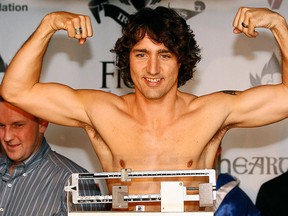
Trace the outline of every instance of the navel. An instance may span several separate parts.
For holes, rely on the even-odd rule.
[[[125,160],[120,160],[119,163],[121,167],[121,168],[125,168],[126,166],[125,162],[123,161]]]
[[[193,164],[193,160],[189,160],[187,164],[188,169],[190,166],[191,168]]]

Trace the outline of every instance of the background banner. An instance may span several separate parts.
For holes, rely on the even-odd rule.
[[[161,5],[176,9],[187,21],[193,30],[202,52],[202,61],[198,64],[197,71],[194,78],[180,89],[183,91],[201,95],[216,91],[227,90],[243,90],[257,85],[269,83],[273,84],[281,82],[280,67],[279,60],[280,54],[276,43],[270,31],[259,29],[260,35],[257,39],[250,39],[243,35],[237,35],[233,34],[232,22],[239,7],[243,6],[258,7],[266,7],[272,9],[288,18],[288,1],[274,0],[240,0],[236,1],[226,0],[202,0],[198,1],[190,0],[152,0],[148,1],[126,0],[69,0],[0,0],[0,81],[3,76],[6,68],[16,52],[35,29],[45,14],[54,11],[63,10],[90,15],[93,23],[94,35],[83,46],[79,46],[76,40],[68,39],[65,32],[57,32],[51,42],[45,58],[41,80],[47,82],[60,82],[76,88],[99,89],[120,95],[134,91],[122,82],[114,66],[115,57],[110,51],[121,32],[121,26],[127,22],[127,16],[145,6],[154,7]],[[248,129],[233,129],[228,132],[222,143],[221,172],[228,172],[240,180],[240,186],[250,197],[254,202],[259,188],[262,183],[286,171],[288,167],[288,121],[284,120],[278,123],[260,128]],[[53,149],[65,155],[86,168],[91,172],[101,171],[101,166],[83,129],[66,127],[50,124],[46,136]]]

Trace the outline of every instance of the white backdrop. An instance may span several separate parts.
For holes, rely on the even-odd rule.
[[[81,46],[74,40],[66,38],[65,32],[59,32],[54,36],[47,53],[41,79],[45,81],[61,82],[76,88],[94,88],[112,92],[120,95],[132,91],[119,81],[112,62],[114,57],[109,51],[113,46],[121,31],[121,22],[114,17],[116,13],[121,12],[120,20],[125,21],[125,14],[132,14],[141,6],[139,1],[131,0],[124,1],[86,0],[0,0],[0,81],[4,75],[5,65],[9,63],[16,52],[37,26],[44,15],[50,11],[63,10],[87,14],[93,18],[94,36]],[[196,34],[196,38],[202,50],[202,60],[199,64],[194,79],[181,88],[184,91],[200,95],[225,89],[231,89],[242,90],[259,84],[280,82],[279,61],[279,51],[270,32],[266,30],[260,30],[260,36],[256,39],[250,39],[232,33],[232,24],[234,16],[240,6],[265,7],[272,9],[282,14],[288,19],[288,1],[274,0],[239,0],[235,1],[227,0],[203,0],[199,1],[189,0],[171,0],[153,1],[146,1],[148,6],[155,7],[159,5],[168,6],[178,9],[186,17],[187,21]],[[250,197],[254,202],[260,186],[263,182],[276,176],[287,170],[288,166],[287,156],[288,148],[288,121],[285,120],[276,124],[254,129],[233,129],[228,132],[222,143],[223,149],[221,167],[222,172],[229,172],[241,181],[240,186]],[[71,128],[50,124],[46,136],[53,149],[67,156],[92,172],[101,171],[98,160],[84,131],[78,128]],[[93,2],[94,16],[90,9]],[[98,14],[98,23],[95,19]]]

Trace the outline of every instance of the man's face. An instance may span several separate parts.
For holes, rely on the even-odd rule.
[[[140,92],[148,99],[159,99],[165,96],[172,89],[177,90],[178,74],[180,65],[177,60],[177,57],[172,53],[162,44],[157,44],[150,40],[148,36],[146,36],[135,45],[134,45],[130,52],[129,59],[130,57],[130,70],[131,76],[135,86],[135,90]]]
[[[9,158],[16,164],[25,160],[32,154],[39,149],[42,141],[42,137],[47,127],[47,124],[39,124],[40,121],[31,115],[5,102],[0,102],[0,139],[3,149]]]

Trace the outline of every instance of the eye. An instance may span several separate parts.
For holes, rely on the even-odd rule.
[[[14,126],[12,127],[16,128],[20,128],[24,126],[24,123],[16,123],[12,125]]]
[[[4,124],[0,124],[0,128],[4,128],[6,126]]]
[[[160,56],[162,57],[160,58],[167,59],[168,59],[172,57],[168,54],[164,54]]]
[[[145,54],[143,53],[137,53],[136,56],[138,58],[144,58],[145,56]]]

